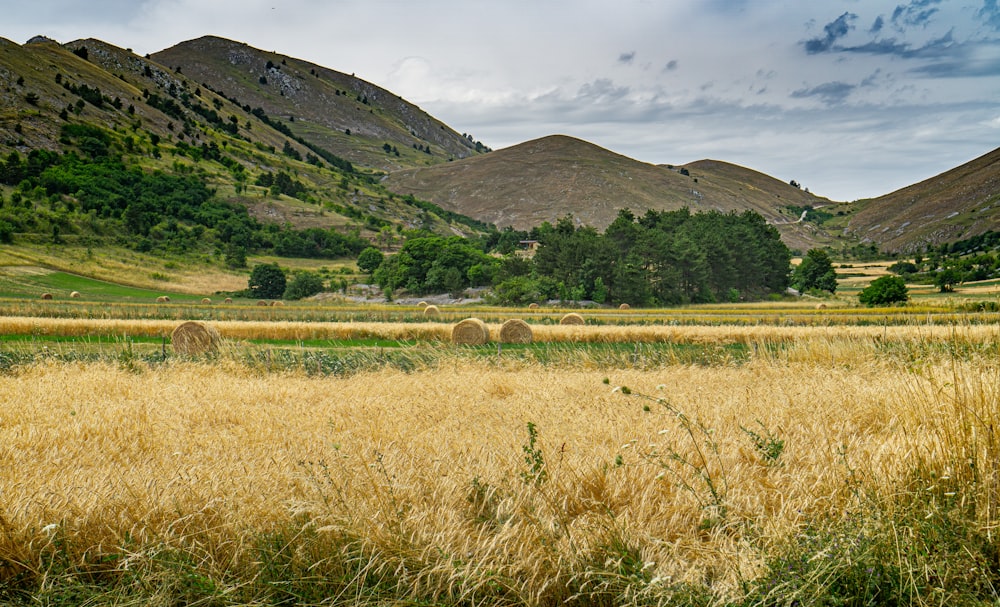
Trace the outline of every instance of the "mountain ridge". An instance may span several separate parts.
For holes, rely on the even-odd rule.
[[[369,239],[393,224],[401,229],[427,225],[445,233],[472,233],[427,210],[433,206],[490,223],[528,228],[572,213],[578,223],[604,227],[624,207],[636,212],[677,209],[758,212],[779,229],[789,246],[803,250],[823,245],[836,250],[867,242],[890,252],[913,252],[1000,228],[1000,148],[963,165],[883,196],[848,203],[828,200],[754,170],[709,158],[680,165],[656,165],[636,160],[567,135],[552,135],[494,151],[384,88],[317,64],[214,36],[202,36],[143,57],[92,37],[63,44],[39,36],[22,45],[0,38],[0,153],[65,150],[59,130],[71,121],[94,124],[118,134],[122,144],[136,144],[135,162],[147,170],[168,170],[170,163],[152,153],[187,154],[196,146],[209,153],[218,148],[245,168],[250,178],[281,171],[296,175],[307,190],[301,200],[265,192],[217,167],[195,163],[223,199],[245,205],[264,221],[361,230]],[[336,167],[341,159],[361,169],[344,172]],[[419,208],[408,194],[433,204]]]

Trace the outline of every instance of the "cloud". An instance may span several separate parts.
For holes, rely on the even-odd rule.
[[[668,61],[664,68],[664,71],[673,71],[677,69],[678,67],[678,61],[676,59]]]
[[[984,0],[982,8],[977,13],[977,18],[982,20],[988,26],[995,30],[1000,30],[1000,9],[997,0]]]
[[[926,27],[932,18],[940,10],[935,6],[940,4],[941,0],[912,0],[908,5],[899,5],[894,9],[891,19],[894,26],[900,31],[904,31],[907,26],[922,27]]]
[[[825,105],[838,105],[844,102],[857,87],[856,85],[838,81],[834,81],[815,86],[811,88],[805,88],[794,91],[789,95],[793,98],[806,98],[819,97]]]
[[[636,56],[636,51],[632,51],[628,52],[619,54],[618,61],[619,63],[628,64],[632,64]]]
[[[853,27],[852,22],[857,19],[857,15],[849,12],[845,12],[838,18],[824,26],[825,37],[808,40],[804,43],[808,54],[815,54],[825,52],[831,50],[837,40],[846,36]]]
[[[880,14],[873,23],[870,29],[869,28],[869,33],[874,35],[880,33],[884,26],[884,17]]]
[[[631,90],[626,86],[616,86],[611,79],[600,78],[591,82],[581,85],[575,98],[579,101],[585,101],[593,103],[601,103],[618,100],[627,96]]]

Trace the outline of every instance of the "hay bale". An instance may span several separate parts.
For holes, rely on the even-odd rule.
[[[228,297],[226,297],[224,301],[225,304],[230,304],[233,302],[232,298]]]
[[[816,309],[819,310],[826,309],[827,307],[828,306],[824,303],[820,303],[816,305]]]
[[[585,321],[581,315],[576,313],[568,313],[562,317],[560,321],[560,325],[584,325]]]
[[[619,309],[625,311],[623,310],[628,310],[630,309],[630,305],[626,303],[622,303],[621,305],[620,303]]]
[[[499,334],[499,341],[502,343],[525,344],[533,342],[533,333],[529,324],[520,319],[509,319],[502,324]]]
[[[267,301],[263,300],[259,300],[256,305],[259,306],[268,306],[270,305]]]
[[[488,327],[482,320],[475,318],[468,318],[455,324],[452,330],[452,340],[454,344],[471,345],[481,345],[488,342],[490,336]]]
[[[423,315],[426,317],[434,317],[439,316],[440,312],[437,306],[433,305],[427,305],[423,310]]]
[[[285,305],[284,301],[276,300],[271,303],[272,308],[273,307],[282,307]]]
[[[169,302],[169,297],[165,296],[159,296],[155,299],[157,303],[164,303]]]
[[[41,295],[41,299],[46,300],[52,300],[54,296],[50,293],[44,293]]]
[[[531,303],[528,307],[529,310],[535,310],[539,309],[539,304],[535,303]]]
[[[72,291],[70,295],[70,297],[75,299],[81,297],[81,293],[77,291]]]
[[[428,303],[424,301],[420,301],[417,305],[421,308],[426,308],[428,305]]]
[[[212,302],[212,300],[211,299],[206,297],[207,298],[202,298],[201,303],[204,304],[211,304]]]
[[[221,339],[217,330],[213,327],[197,321],[187,321],[175,328],[171,334],[171,343],[175,353],[184,356],[193,356],[217,351]]]

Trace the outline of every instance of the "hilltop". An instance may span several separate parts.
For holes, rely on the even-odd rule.
[[[816,229],[815,224],[798,221],[803,207],[827,207],[838,204],[758,172],[717,160],[705,160],[677,166],[654,165],[640,162],[573,137],[554,135],[495,151],[487,155],[438,166],[394,171],[383,180],[391,191],[430,200],[444,208],[498,225],[524,229],[571,214],[580,223],[602,229],[612,222],[621,208],[628,208],[640,215],[649,209],[660,211],[689,207],[693,212],[713,210],[724,212],[754,210],[778,228],[786,242],[794,248],[808,248],[829,241],[830,236]]]

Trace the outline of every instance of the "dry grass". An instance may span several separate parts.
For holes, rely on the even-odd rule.
[[[974,324],[956,325],[932,323],[890,326],[861,326],[839,325],[820,327],[762,325],[746,326],[724,325],[715,326],[615,325],[532,325],[533,341],[540,342],[729,344],[799,343],[804,347],[841,341],[850,343],[907,342],[932,344],[953,341],[982,344],[1000,341],[1000,328],[995,324]],[[225,340],[293,340],[378,338],[407,341],[415,340],[450,341],[451,325],[438,322],[312,322],[278,321],[215,321],[213,325]],[[159,337],[169,335],[176,325],[176,320],[86,319],[0,316],[0,335],[57,335],[74,337],[108,335]],[[499,331],[499,325],[490,325],[491,330]]]
[[[131,549],[136,567],[146,546],[196,546],[207,567],[235,572],[251,566],[260,532],[291,523],[327,538],[351,537],[377,557],[375,566],[397,574],[400,594],[477,596],[498,581],[524,604],[554,604],[565,600],[575,577],[622,555],[608,546],[630,547],[648,575],[631,580],[636,592],[662,593],[664,580],[707,584],[718,598],[739,596],[740,582],[761,572],[767,553],[815,520],[840,519],[857,508],[859,493],[890,500],[918,470],[958,479],[962,498],[977,505],[977,522],[985,529],[995,525],[1000,440],[987,430],[999,424],[1000,371],[988,361],[926,360],[918,368],[889,364],[865,342],[844,342],[836,363],[831,363],[829,341],[821,338],[788,358],[761,358],[740,367],[671,367],[649,372],[620,371],[605,385],[603,372],[582,369],[545,370],[531,365],[458,364],[416,374],[386,371],[333,380],[293,374],[262,376],[241,367],[178,364],[139,371],[108,365],[38,365],[0,378],[0,522],[0,556],[30,569],[57,534],[77,558]],[[779,465],[769,465],[742,428],[759,426],[785,441]],[[536,427],[538,442],[527,445],[527,423]],[[695,465],[685,468],[671,453]],[[537,451],[535,465],[524,456]]]

